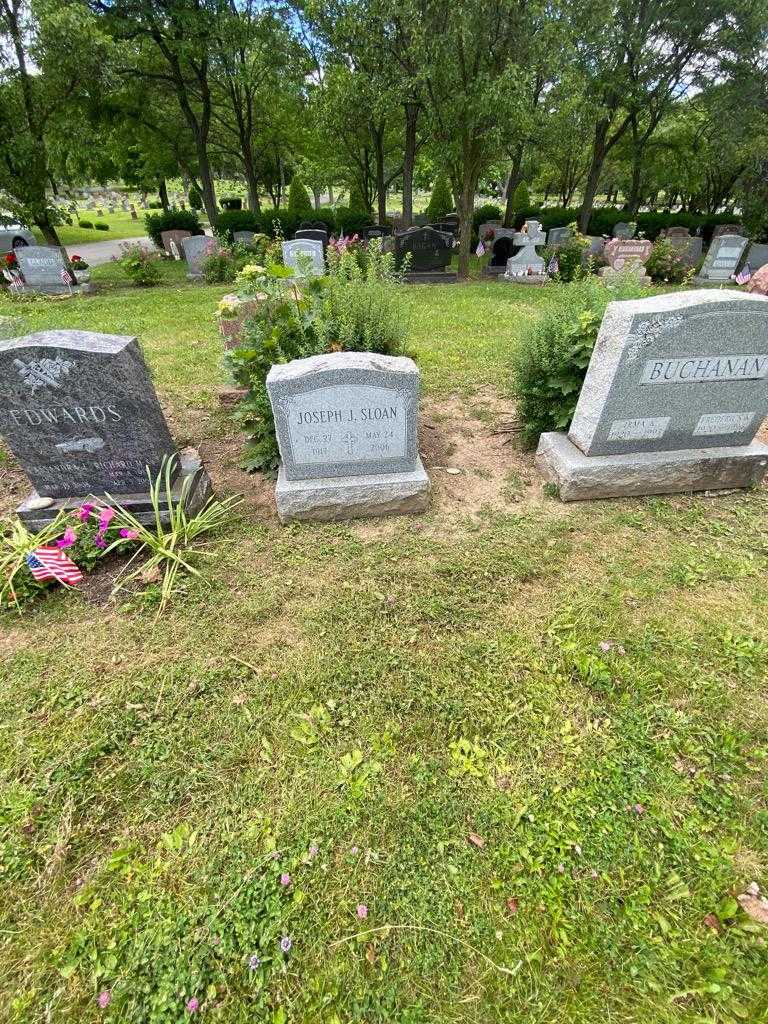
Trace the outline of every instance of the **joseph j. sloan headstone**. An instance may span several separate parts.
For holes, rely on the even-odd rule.
[[[418,369],[410,358],[348,352],[315,356],[272,367],[266,380],[275,420],[281,463],[276,490],[277,509],[281,522],[296,520],[330,520],[422,512],[429,504],[430,483],[419,456],[417,424],[420,377]]]
[[[87,496],[102,498],[108,493],[146,522],[154,521],[148,497],[148,472],[156,477],[164,457],[171,457],[176,451],[136,338],[71,330],[41,332],[0,341],[0,431],[35,489],[16,512],[33,528],[53,519],[61,509],[77,508]],[[194,475],[188,510],[199,508],[211,488],[196,452],[187,448],[177,460],[176,492],[185,476]]]
[[[731,291],[699,290],[627,301],[614,301],[608,305],[568,435],[553,432],[542,434],[536,458],[537,466],[546,479],[557,484],[562,500],[748,487],[761,481],[768,465],[768,446],[753,439],[768,410],[768,298]]]

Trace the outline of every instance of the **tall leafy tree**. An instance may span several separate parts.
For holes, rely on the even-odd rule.
[[[0,0],[0,204],[19,218],[38,227],[49,244],[59,244],[56,228],[59,214],[48,198],[48,189],[55,189],[57,176],[68,176],[72,168],[70,160],[77,147],[95,143],[89,135],[89,109],[96,104],[108,61],[108,45],[89,13],[84,8],[49,0]]]

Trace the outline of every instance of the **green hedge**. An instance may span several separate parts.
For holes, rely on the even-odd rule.
[[[731,214],[697,215],[680,212],[642,212],[632,216],[615,206],[592,210],[587,235],[612,235],[614,226],[619,222],[636,221],[638,234],[642,233],[646,238],[654,240],[661,231],[671,226],[679,226],[688,227],[692,234],[701,226],[703,238],[708,242],[718,224],[737,222],[738,218]],[[537,208],[533,207],[516,213],[514,222],[516,227],[520,228],[526,219],[537,219],[545,231],[553,227],[564,226],[577,220],[579,212],[577,208]]]
[[[162,248],[161,234],[166,231],[177,229],[190,231],[192,235],[203,235],[204,231],[198,217],[197,213],[193,211],[169,211],[145,215],[145,224],[147,233],[158,248]]]
[[[275,236],[275,222],[279,221],[282,234],[285,238],[292,238],[303,221],[320,221],[326,225],[329,235],[361,233],[362,228],[374,222],[368,214],[342,207],[336,209],[324,207],[310,212],[297,213],[284,208],[277,210],[270,208],[257,213],[246,210],[226,211],[219,215],[216,232],[219,237],[232,241],[233,232],[244,230]]]

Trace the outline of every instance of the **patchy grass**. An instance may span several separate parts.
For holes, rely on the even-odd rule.
[[[0,952],[3,1019],[12,1022],[182,1022],[193,998],[201,1021],[393,1024],[618,1022],[638,1024],[762,1021],[768,1013],[764,936],[746,929],[728,900],[753,879],[768,885],[765,680],[768,669],[766,491],[709,498],[671,497],[566,506],[529,491],[524,463],[510,450],[507,473],[478,460],[478,480],[496,490],[475,515],[461,513],[461,487],[469,487],[469,453],[459,448],[463,476],[435,477],[435,506],[425,517],[368,524],[278,527],[272,514],[249,507],[213,545],[206,582],[192,581],[166,617],[154,624],[154,608],[95,606],[78,594],[54,594],[20,618],[0,619]],[[61,302],[4,303],[29,328],[73,326],[139,334],[178,437],[227,432],[214,396],[222,377],[213,311],[223,288],[192,286],[170,265],[165,286],[146,290],[123,287],[117,267],[96,271],[103,295]],[[430,408],[463,409],[482,447],[506,395],[508,355],[519,324],[558,292],[483,283],[409,291],[413,342]]]

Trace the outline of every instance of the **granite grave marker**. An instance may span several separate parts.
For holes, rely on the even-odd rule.
[[[420,377],[416,365],[409,358],[342,351],[272,366],[267,378],[267,388],[272,406],[281,458],[276,494],[278,513],[282,522],[298,519],[328,520],[423,511],[428,505],[430,484],[418,453],[417,421]]]
[[[33,524],[50,520],[62,508],[76,507],[88,495],[135,496],[122,502],[136,508],[149,508],[147,467],[155,476],[164,458],[176,452],[136,337],[69,330],[45,331],[0,342],[0,431],[34,487],[33,496],[18,509],[20,517]],[[182,467],[182,475],[190,470],[189,459]],[[194,472],[200,469],[198,456]]]
[[[768,465],[768,447],[753,439],[768,409],[768,298],[728,291],[695,290],[637,300],[610,302],[607,308],[568,435],[556,433],[542,434],[536,463],[547,478],[558,484],[563,500],[631,494],[650,494],[749,486],[761,480]]]
[[[188,275],[189,279],[200,280],[203,276],[203,265],[206,258],[218,249],[216,240],[206,235],[192,235],[182,239],[183,254],[188,266]]]
[[[75,273],[72,269],[66,251],[62,248],[50,246],[24,246],[14,250],[20,271],[24,279],[25,290],[45,294],[68,294],[74,290],[85,291],[87,286],[81,286],[75,290],[77,283]],[[63,274],[67,274],[68,284],[64,278]]]
[[[284,241],[282,245],[283,261],[285,266],[291,268],[297,277],[305,276],[305,269],[301,264],[305,264],[311,276],[322,276],[325,272],[325,266],[322,240],[298,238],[290,241]]]
[[[162,246],[168,254],[177,258],[171,246],[174,244],[180,255],[184,239],[191,237],[191,232],[179,229],[172,229],[161,233]]]
[[[410,253],[411,258],[409,268],[405,278],[409,283],[431,283],[435,282],[454,283],[457,275],[447,270],[452,257],[452,238],[428,226],[411,228],[407,231],[395,236],[395,252],[398,265],[401,265],[406,254]]]
[[[738,235],[723,234],[713,239],[701,269],[695,283],[718,282],[725,282],[729,281],[739,265],[741,258],[748,243],[748,239]]]

